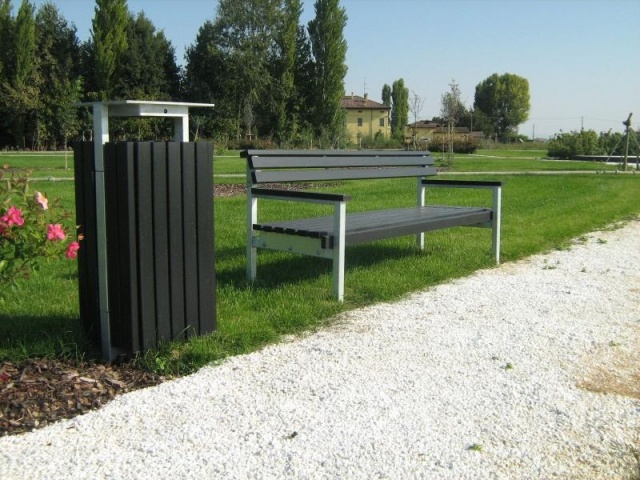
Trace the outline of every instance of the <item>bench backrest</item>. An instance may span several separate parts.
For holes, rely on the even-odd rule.
[[[437,173],[434,164],[434,160],[429,151],[411,151],[333,150],[246,150],[240,154],[247,159],[247,181],[252,184],[307,181],[319,181],[429,176]]]

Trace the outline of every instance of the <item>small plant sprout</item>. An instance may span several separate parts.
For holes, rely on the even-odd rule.
[[[509,362],[508,363],[507,362],[503,368],[505,369],[503,370],[510,370],[514,368],[513,364]]]
[[[605,244],[608,242],[606,241],[608,240],[599,238],[597,241],[598,244]]]
[[[483,450],[483,446],[482,445],[477,443],[472,443],[467,449],[471,451],[480,452],[484,451]]]

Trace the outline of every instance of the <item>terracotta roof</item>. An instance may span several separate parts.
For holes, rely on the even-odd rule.
[[[365,109],[390,110],[390,107],[384,105],[384,104],[376,102],[367,98],[362,97],[354,95],[343,96],[341,103],[341,107],[347,109]]]

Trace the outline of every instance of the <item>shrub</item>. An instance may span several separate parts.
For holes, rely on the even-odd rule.
[[[478,147],[478,141],[474,139],[468,139],[464,140],[455,138],[453,144],[453,149],[454,153],[466,154],[475,153]],[[440,152],[447,153],[449,146],[447,140],[443,140],[442,138],[437,138],[429,140],[428,149],[434,152]]]
[[[577,155],[599,155],[604,154],[600,145],[598,136],[594,130],[583,130],[579,132],[573,131],[569,133],[564,133],[556,134],[553,139],[549,142],[548,149],[548,156],[556,158],[567,159],[571,158]]]
[[[64,255],[71,259],[75,259],[80,245],[76,240],[68,242],[68,232],[73,231],[66,226],[71,215],[62,208],[57,200],[50,202],[42,192],[29,193],[28,174],[21,175],[10,172],[7,165],[0,170],[0,301],[7,291],[6,286],[15,286],[17,279],[27,276],[37,267],[40,259]]]

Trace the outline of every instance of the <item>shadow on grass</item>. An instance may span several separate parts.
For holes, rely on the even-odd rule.
[[[90,344],[83,333],[79,318],[63,316],[9,316],[0,314],[0,361],[23,359],[38,357],[53,357],[79,360],[93,358],[99,354]]]
[[[332,260],[263,250],[258,253],[257,278],[255,283],[251,288],[262,290],[276,288],[283,285],[301,283],[332,272]],[[348,247],[346,251],[346,272],[362,267],[368,267],[385,262],[417,255],[429,255],[429,250],[422,252],[408,246],[374,245],[373,244]],[[216,270],[216,280],[219,286],[232,286],[239,289],[249,288],[246,278],[246,269],[243,262],[243,267]],[[237,249],[232,249],[236,255]]]

